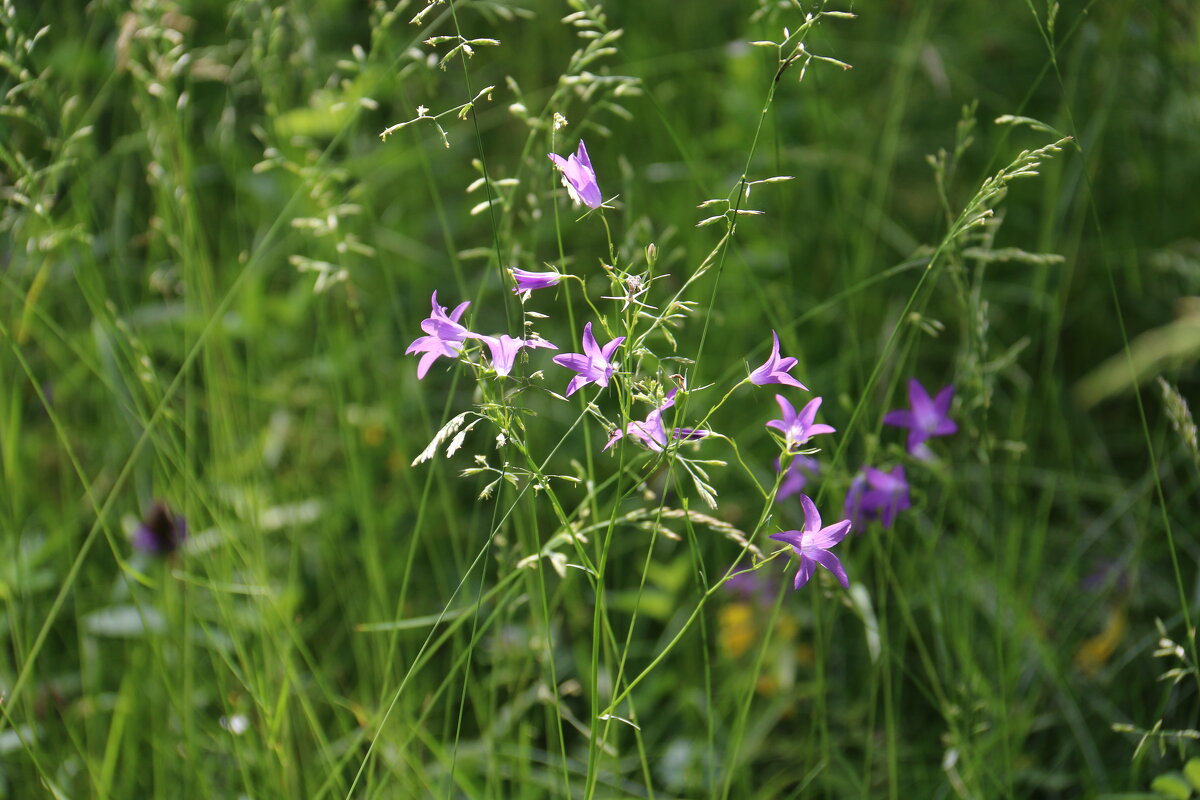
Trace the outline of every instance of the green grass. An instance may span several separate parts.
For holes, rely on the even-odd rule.
[[[1194,179],[1200,172],[1200,19],[1188,3],[946,1],[873,3],[437,3],[378,3],[158,2],[5,4],[0,72],[0,622],[0,797],[532,797],[1134,797],[1196,755],[1199,462],[1182,401],[1195,398],[1200,257]],[[807,489],[831,523],[860,464],[906,466],[914,504],[889,531],[873,523],[838,546],[852,589],[819,574],[799,592],[768,534],[801,526],[796,498],[771,505],[775,386],[733,386],[765,358],[773,328],[837,434],[816,439],[823,472]],[[469,298],[472,330],[518,334],[523,315],[502,268],[559,268],[583,279],[532,295],[537,331],[571,352],[586,321],[631,341],[647,324],[622,311],[601,263],[642,272],[656,277],[644,299],[666,314],[673,296],[696,304],[640,354],[624,350],[613,388],[556,400],[570,375],[535,349],[504,384],[442,359],[420,383],[405,348],[419,333],[432,291],[449,307]],[[604,453],[608,426],[643,417],[672,372],[688,375],[677,424],[710,427],[724,435],[658,457],[627,440]],[[957,435],[933,441],[936,462],[915,461],[882,414],[903,405],[908,378],[956,387]],[[544,154],[573,150],[584,136],[611,209],[579,219]],[[130,535],[156,499],[187,517],[188,544],[167,560],[133,550]],[[761,549],[770,604],[744,603],[721,585],[731,566],[754,566],[746,541]],[[807,52],[854,66],[800,58],[781,72],[772,41],[820,9],[859,15],[823,18],[804,35]],[[455,454],[409,466],[448,420],[466,411],[483,415]],[[715,197],[766,213],[697,228]],[[1033,151],[1069,137],[1026,177],[994,179]],[[718,495],[711,510],[690,476],[697,468]],[[448,56],[458,37],[499,40]],[[741,180],[793,178],[740,194]],[[1097,588],[1082,579],[1115,563]]]

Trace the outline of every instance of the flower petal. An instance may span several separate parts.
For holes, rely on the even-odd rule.
[[[839,559],[832,553],[826,550],[819,550],[809,554],[810,558],[831,572],[839,581],[844,588],[848,588],[849,584],[848,577]]]
[[[801,494],[801,502],[805,516],[805,521],[804,532],[810,534],[821,529],[822,523],[820,515],[814,503],[806,494]]]

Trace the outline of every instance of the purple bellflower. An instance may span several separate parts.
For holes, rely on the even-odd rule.
[[[432,296],[432,314],[420,324],[422,329],[428,335],[417,338],[406,349],[405,354],[422,353],[417,370],[417,379],[423,379],[433,362],[440,357],[454,358],[462,351],[464,340],[474,335],[458,321],[471,302],[465,301],[448,314],[445,307],[438,306],[436,290]]]
[[[868,466],[853,479],[845,500],[844,514],[860,527],[865,520],[879,519],[885,528],[890,528],[901,511],[911,508],[909,485],[902,465],[898,465],[888,473]]]
[[[667,396],[663,404],[649,413],[644,421],[629,422],[624,429],[615,429],[603,450],[607,450],[620,439],[626,435],[636,439],[654,452],[662,452],[666,446],[668,437],[662,422],[662,413],[673,406],[678,389],[673,389]],[[697,440],[707,437],[711,432],[702,429],[674,428],[671,438],[682,440]]]
[[[598,185],[596,175],[591,163],[584,143],[581,138],[576,153],[564,158],[552,153],[547,155],[562,174],[562,181],[574,203],[585,205],[592,209],[600,207],[603,201]]]
[[[560,274],[556,272],[533,272],[514,267],[509,269],[516,285],[513,289],[513,293],[523,293],[554,286],[558,284],[561,278]]]
[[[517,353],[522,348],[537,348],[558,349],[556,345],[538,337],[527,339],[514,338],[507,335],[502,335],[498,337],[479,335],[474,336],[486,344],[490,350],[493,369],[499,377],[509,375],[513,367]]]
[[[613,354],[626,337],[616,337],[603,347],[599,346],[592,333],[592,325],[589,321],[585,326],[582,339],[584,353],[569,353],[558,355],[553,358],[553,362],[578,373],[568,384],[565,393],[568,397],[588,383],[594,383],[605,388],[614,371],[614,366],[611,360]]]
[[[825,424],[814,424],[815,416],[822,402],[822,397],[813,398],[798,414],[787,398],[777,394],[776,399],[782,413],[782,419],[767,421],[766,426],[780,431],[784,436],[786,452],[795,455],[812,436],[836,432],[834,428]]]
[[[811,499],[806,495],[800,495],[805,514],[804,530],[794,530],[773,534],[769,538],[791,545],[800,561],[793,588],[798,589],[810,580],[818,563],[833,574],[845,589],[849,586],[848,577],[839,559],[829,551],[840,542],[851,528],[851,520],[844,520],[823,528],[820,515]]]
[[[720,587],[741,601],[753,603],[761,607],[766,608],[772,604],[775,586],[767,577],[764,570],[744,570],[729,577]]]
[[[757,385],[764,385],[770,383],[787,384],[807,391],[807,387],[787,373],[797,364],[797,359],[789,357],[784,359],[780,357],[778,334],[773,330],[773,344],[772,351],[766,362],[749,374],[749,381]]]
[[[920,382],[915,379],[909,379],[908,394],[910,409],[902,409],[890,411],[884,417],[884,423],[893,426],[908,428],[907,450],[913,455],[923,459],[931,458],[931,453],[925,443],[930,437],[955,434],[958,428],[956,423],[948,417],[949,408],[954,392],[954,386],[946,386],[939,391],[935,398],[931,398]]]
[[[147,513],[144,519],[132,535],[132,545],[140,550],[162,556],[166,556],[176,552],[187,537],[187,523],[181,515],[173,514],[164,503],[156,502]]]
[[[793,458],[789,464],[776,494],[776,502],[801,493],[810,478],[815,478],[819,474],[820,464],[816,459],[808,456],[798,455]],[[780,463],[776,458],[775,465],[776,472],[780,470]]]

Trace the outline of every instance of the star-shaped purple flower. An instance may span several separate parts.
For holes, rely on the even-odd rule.
[[[793,454],[798,453],[802,447],[812,436],[836,432],[834,428],[825,424],[814,424],[815,416],[822,402],[822,397],[817,397],[810,401],[798,414],[788,400],[777,393],[776,398],[782,413],[782,419],[769,421],[765,425],[783,433],[786,452]]]
[[[507,376],[512,370],[517,352],[522,348],[537,348],[558,349],[557,346],[539,337],[534,337],[527,339],[514,338],[507,335],[497,337],[481,335],[475,336],[488,346],[491,354],[492,366],[498,376]]]
[[[569,353],[558,355],[553,358],[553,362],[578,373],[568,384],[565,393],[568,397],[580,388],[589,383],[594,383],[605,388],[614,371],[614,366],[611,360],[613,354],[626,337],[616,337],[603,347],[599,346],[592,333],[592,325],[589,321],[585,326],[582,339],[584,353]]]
[[[454,358],[462,351],[464,340],[473,335],[467,328],[457,322],[471,302],[465,301],[460,304],[450,313],[446,314],[446,308],[438,305],[436,290],[432,296],[432,314],[420,324],[427,335],[417,338],[406,349],[405,354],[423,353],[417,368],[417,379],[423,379],[433,362],[440,357]]]
[[[573,201],[577,204],[581,203],[592,209],[600,207],[602,203],[602,197],[598,185],[596,175],[591,163],[584,143],[581,138],[576,153],[564,158],[552,153],[547,155],[562,174],[562,181]]]
[[[816,459],[808,456],[799,455],[792,458],[776,493],[776,502],[801,493],[810,478],[814,478],[819,474],[820,464]],[[777,458],[774,465],[777,473],[781,467]]]
[[[561,275],[556,272],[535,272],[513,267],[509,271],[515,282],[514,293],[522,293],[554,286],[560,281]]]
[[[807,391],[805,386],[788,373],[797,364],[797,359],[791,357],[781,358],[777,333],[773,331],[773,343],[772,352],[765,363],[750,373],[749,381],[757,385],[764,385],[770,383],[787,384]]]
[[[818,564],[831,572],[846,589],[849,585],[848,577],[839,559],[829,551],[839,543],[851,528],[851,520],[844,520],[823,528],[821,518],[812,500],[806,495],[800,495],[805,515],[804,528],[800,531],[792,530],[770,535],[770,538],[791,545],[801,561],[795,579],[793,588],[798,589],[810,580]]]
[[[901,511],[911,508],[909,485],[902,465],[897,465],[889,473],[868,466],[853,479],[845,500],[844,514],[859,526],[866,520],[879,519],[885,528],[890,528]]]
[[[930,437],[954,434],[958,429],[957,424],[947,416],[954,391],[954,386],[946,386],[932,399],[920,382],[911,378],[908,386],[909,410],[902,409],[890,411],[884,417],[885,424],[909,429],[907,448],[910,453],[920,458],[927,458],[931,455],[925,443]]]
[[[649,413],[644,421],[629,422],[624,429],[615,429],[603,450],[607,450],[625,435],[635,438],[648,448],[656,452],[662,452],[667,444],[667,433],[662,422],[662,413],[673,406],[678,389],[673,389],[667,396],[663,404]],[[682,440],[698,440],[706,437],[711,433],[703,429],[674,428],[671,438]]]

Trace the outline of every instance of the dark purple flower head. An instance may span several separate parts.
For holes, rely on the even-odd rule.
[[[428,335],[417,338],[406,349],[406,354],[422,353],[417,372],[418,379],[422,379],[436,359],[440,357],[455,358],[462,351],[464,340],[472,335],[470,331],[458,321],[470,303],[466,300],[447,315],[446,308],[438,305],[436,290],[432,296],[432,314],[420,324],[422,329]]]
[[[798,455],[791,460],[786,471],[776,494],[776,503],[801,492],[810,478],[814,478],[819,474],[820,464],[816,459],[808,456]],[[775,459],[775,466],[777,472],[780,468],[779,459]]]
[[[648,448],[656,452],[663,452],[669,438],[662,422],[662,412],[674,406],[674,400],[678,390],[674,388],[667,396],[663,404],[649,413],[644,421],[629,422],[624,429],[615,429],[603,450],[607,450],[625,435],[635,438]],[[671,438],[679,440],[697,440],[707,437],[711,432],[702,429],[674,428]]]
[[[834,428],[825,424],[814,424],[815,416],[822,402],[821,396],[814,398],[797,414],[793,406],[781,395],[776,394],[776,399],[782,413],[782,419],[768,421],[765,426],[783,432],[786,452],[794,454],[799,452],[811,436],[836,432]]]
[[[558,349],[556,345],[538,337],[527,339],[514,338],[507,335],[497,337],[481,335],[473,335],[488,346],[491,354],[492,366],[498,376],[507,376],[512,370],[517,352],[522,348],[537,348]]]
[[[751,373],[748,380],[757,385],[764,385],[770,383],[787,384],[807,391],[805,386],[788,373],[797,364],[797,359],[791,357],[781,358],[777,333],[773,330],[773,344],[772,351],[766,362]]]
[[[144,519],[133,533],[132,542],[136,549],[166,557],[180,548],[187,536],[187,527],[185,519],[180,515],[173,514],[165,504],[157,501],[147,513]]]
[[[592,325],[589,321],[585,326],[582,339],[584,353],[566,353],[554,357],[553,362],[578,373],[568,384],[565,393],[568,397],[584,385],[594,383],[605,388],[614,371],[612,355],[624,340],[623,336],[615,338],[601,348],[592,334]]]
[[[794,582],[795,589],[799,589],[811,578],[818,564],[831,572],[846,589],[849,585],[848,578],[840,560],[829,551],[842,540],[853,525],[850,520],[844,520],[823,528],[821,518],[811,499],[806,495],[800,495],[805,514],[805,523],[802,531],[795,530],[772,534],[770,538],[791,545],[801,561]]]
[[[868,466],[853,479],[845,500],[844,513],[859,528],[868,520],[879,519],[885,528],[890,528],[900,512],[911,507],[909,488],[902,465],[898,465],[888,473]]]
[[[910,379],[908,389],[910,409],[902,409],[890,411],[884,417],[885,424],[909,429],[907,448],[911,454],[920,458],[930,458],[929,449],[923,445],[930,437],[954,434],[958,429],[956,423],[948,417],[949,407],[953,396],[954,386],[947,386],[941,389],[935,398],[931,398],[920,382],[915,379]]]
[[[546,272],[533,272],[514,267],[509,269],[516,285],[513,289],[514,293],[522,293],[554,286],[558,284],[561,278],[560,274],[552,271]]]
[[[581,203],[593,209],[600,207],[602,203],[602,197],[598,185],[596,175],[591,163],[584,143],[581,138],[576,153],[565,158],[552,153],[547,155],[562,174],[562,181],[573,201],[577,204]]]

